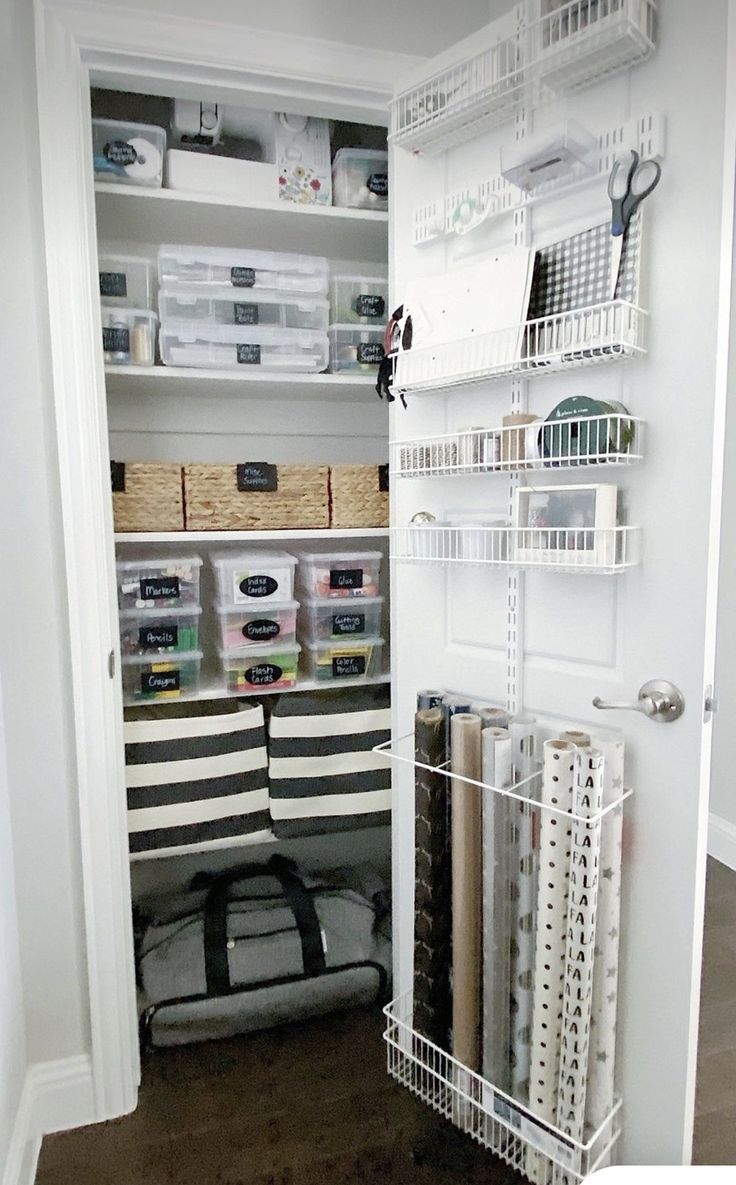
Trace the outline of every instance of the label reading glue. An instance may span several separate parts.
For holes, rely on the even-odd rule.
[[[103,349],[106,352],[121,353],[130,353],[130,336],[128,328],[120,327],[108,327],[102,329],[103,343]]]
[[[248,364],[259,365],[261,362],[261,348],[259,344],[242,343],[236,345],[237,361],[240,364]]]
[[[385,312],[385,301],[382,296],[375,294],[361,294],[356,298],[355,305],[355,310],[357,315],[363,317],[376,318],[383,317]]]
[[[146,694],[180,691],[180,670],[173,670],[164,672],[158,672],[154,671],[146,672],[141,675],[141,693]]]
[[[330,569],[329,586],[331,590],[341,590],[346,589],[350,590],[363,588],[364,571],[361,567],[356,569]]]
[[[180,584],[179,577],[144,578],[140,579],[140,599],[145,600],[167,600],[180,599]]]
[[[231,268],[231,282],[233,286],[242,287],[254,287],[256,278],[255,269],[248,267],[241,267],[237,266]]]
[[[349,677],[359,676],[365,674],[366,664],[366,656],[360,655],[339,655],[332,658],[332,672],[334,678]]]
[[[235,302],[233,306],[234,314],[234,324],[239,325],[257,325],[259,322],[259,311],[258,304],[252,303]]]
[[[99,272],[99,285],[100,295],[110,297],[118,297],[123,298],[127,297],[127,277],[125,272]]]
[[[365,633],[365,613],[346,613],[334,613],[332,617],[332,636],[336,636]]]
[[[128,166],[134,164],[138,158],[137,152],[133,145],[125,141],[119,140],[107,142],[102,153],[110,162],[122,167]]]
[[[384,357],[384,350],[382,344],[377,342],[371,343],[359,343],[357,346],[357,362],[360,364],[380,364]]]
[[[175,648],[178,644],[178,626],[153,625],[139,628],[139,648],[145,650],[167,648]]]
[[[367,183],[367,187],[370,192],[385,199],[388,195],[388,173],[373,173],[368,178]]]
[[[282,676],[282,669],[277,664],[267,663],[262,663],[255,665],[244,672],[245,679],[251,686],[263,686],[270,685],[277,682]]]

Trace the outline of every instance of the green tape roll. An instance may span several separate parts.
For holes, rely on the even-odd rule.
[[[539,433],[539,451],[547,467],[556,467],[567,462],[573,465],[584,465],[595,462],[587,458],[599,458],[613,452],[626,452],[633,438],[633,425],[622,424],[620,431],[612,433],[609,419],[594,420],[589,417],[608,416],[627,414],[627,410],[619,403],[601,401],[585,396],[566,398],[554,408],[547,418]],[[564,422],[570,420],[578,421],[568,424]]]

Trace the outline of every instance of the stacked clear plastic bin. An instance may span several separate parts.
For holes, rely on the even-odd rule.
[[[120,561],[116,564],[121,644],[123,693],[126,704],[196,697],[199,693],[202,652],[200,648],[200,581],[201,557],[192,554],[173,557],[135,557]]]
[[[279,691],[292,688],[296,684],[300,647],[296,640],[297,602],[293,597],[296,557],[281,551],[255,551],[211,553],[211,561],[218,600],[214,610],[217,623],[217,646],[225,689],[232,694]]]
[[[360,679],[381,675],[384,665],[382,633],[383,597],[378,594],[382,554],[374,551],[339,552],[301,554],[297,578],[300,601],[299,629],[302,648],[302,665],[306,677],[316,683],[337,684],[346,679]]]

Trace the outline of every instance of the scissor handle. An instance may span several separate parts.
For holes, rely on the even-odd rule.
[[[629,192],[624,200],[623,216],[626,226],[641,203],[657,186],[661,178],[662,171],[658,162],[652,158],[638,162],[631,176],[629,186]]]
[[[623,235],[631,215],[627,216],[627,201],[630,195],[632,180],[639,163],[639,154],[633,150],[629,150],[628,154],[616,157],[608,182],[608,195],[612,204],[612,233],[613,237]]]

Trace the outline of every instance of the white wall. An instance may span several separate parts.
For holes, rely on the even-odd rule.
[[[69,709],[70,681],[58,482],[44,296],[43,249],[35,109],[33,6],[26,0],[7,0],[0,8],[0,106],[13,132],[13,154],[0,172],[2,223],[0,245],[3,321],[0,348],[3,429],[0,435],[0,550],[3,560],[0,666],[4,690],[3,716],[7,753],[8,798],[13,842],[21,961],[26,1007],[29,1061],[53,1060],[82,1052],[88,1043],[84,990],[86,982],[75,787],[72,770],[72,723]]]

